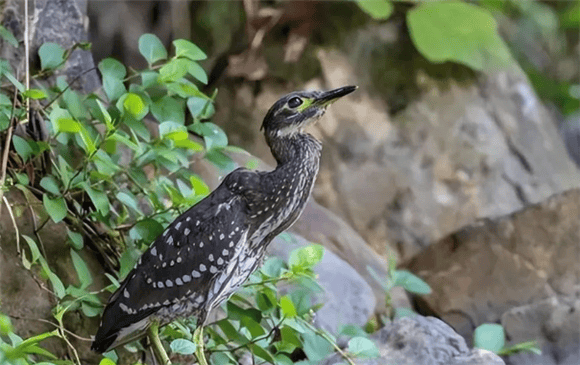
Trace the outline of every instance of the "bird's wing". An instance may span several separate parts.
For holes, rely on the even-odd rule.
[[[239,168],[228,175],[219,187],[204,199],[177,218],[150,246],[116,292],[111,296],[103,314],[101,324],[93,344],[93,349],[103,351],[118,343],[121,337],[127,335],[134,329],[144,330],[148,324],[142,321],[164,308],[182,305],[187,301],[193,306],[197,298],[201,304],[205,299],[203,297],[209,290],[215,277],[229,262],[238,243],[248,232],[248,211],[246,199],[249,195],[256,193],[247,187],[258,186],[260,178],[258,173]]]

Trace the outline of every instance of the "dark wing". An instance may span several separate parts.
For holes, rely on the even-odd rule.
[[[116,292],[112,295],[104,311],[101,323],[92,346],[93,350],[103,352],[112,347],[119,345],[123,338],[136,331],[144,332],[149,325],[147,318],[156,313],[173,313],[177,316],[188,309],[191,315],[196,309],[203,310],[202,304],[216,274],[228,264],[240,239],[248,232],[248,209],[246,201],[248,194],[252,195],[253,187],[259,186],[260,174],[243,169],[237,169],[226,177],[220,186],[204,199],[177,218],[150,246]],[[140,336],[131,336],[131,340]]]

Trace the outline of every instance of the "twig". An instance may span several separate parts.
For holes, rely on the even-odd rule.
[[[62,90],[47,104],[43,107],[43,111],[44,110],[46,109],[62,96],[71,86],[73,84],[79,79],[86,74],[97,69],[97,67],[93,67],[84,71],[78,75]]]
[[[14,88],[14,92],[13,103],[11,112],[11,116],[9,120],[10,124],[7,132],[7,136],[5,140],[5,143],[2,157],[0,177],[0,198],[3,197],[4,189],[4,184],[6,176],[7,164],[10,146],[14,125],[13,121],[14,115],[14,111],[17,98],[17,90],[18,89]],[[0,217],[1,215],[1,203],[0,205]]]
[[[59,325],[48,320],[43,319],[39,318],[33,318],[17,316],[9,314],[8,315],[9,317],[15,319],[19,320],[23,320],[36,321],[49,324],[55,327],[59,328]],[[64,327],[64,331],[68,333],[70,335],[81,341],[90,342],[93,340],[91,338],[87,338],[80,336],[69,330],[65,328]]]
[[[15,230],[16,236],[17,251],[19,255],[21,254],[20,247],[20,236],[17,224],[13,214],[12,210],[8,201],[5,196],[2,196],[2,200],[4,201],[6,205],[13,224]]]

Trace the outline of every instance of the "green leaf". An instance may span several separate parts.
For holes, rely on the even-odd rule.
[[[151,112],[156,119],[160,122],[171,121],[183,125],[185,122],[185,112],[183,103],[170,96],[166,96],[153,102],[151,106]]]
[[[171,342],[170,347],[173,352],[176,353],[184,355],[189,355],[193,354],[196,350],[196,344],[189,340],[185,339],[176,339]]]
[[[165,48],[160,40],[156,35],[148,33],[149,34],[144,34],[139,38],[138,47],[141,54],[143,55],[150,65],[156,62],[167,58],[167,52]]]
[[[185,148],[194,152],[203,151],[203,146],[200,144],[189,139],[182,139],[184,140],[179,140],[175,141],[175,147]]]
[[[107,128],[108,131],[115,129],[112,123],[112,119],[109,113],[105,107],[101,102],[100,100],[96,100],[96,102],[99,108],[99,110],[102,115],[102,120],[105,124]]]
[[[86,264],[79,254],[72,249],[71,248],[70,252],[75,269],[81,283],[81,289],[87,288],[93,281],[92,276]]]
[[[120,62],[112,58],[107,58],[98,63],[98,67],[100,71],[103,76],[110,76],[117,79],[124,79],[127,73],[124,65]]]
[[[184,39],[178,39],[173,41],[173,45],[175,46],[176,50],[176,57],[185,57],[191,60],[195,61],[199,60],[203,60],[207,58],[207,56],[201,49],[191,42]]]
[[[375,358],[380,356],[379,351],[374,342],[364,337],[353,337],[348,343],[348,352],[352,354],[357,357],[364,358]]]
[[[0,314],[0,335],[5,335],[13,331],[13,328],[9,317],[1,313]]]
[[[187,128],[183,125],[171,121],[167,121],[159,124],[159,132],[160,138],[165,139],[170,139],[176,141],[183,140],[188,138]]]
[[[127,93],[120,97],[116,105],[119,110],[123,111],[123,113],[128,113],[137,120],[141,120],[149,111],[148,107],[139,95],[134,93]]]
[[[145,71],[141,73],[142,85],[144,88],[148,88],[158,84],[159,73],[155,71]]]
[[[315,244],[296,249],[291,252],[288,261],[288,265],[292,268],[311,268],[315,265],[322,260],[324,253],[324,247],[318,244]]]
[[[138,203],[135,197],[129,192],[124,192],[122,191],[117,193],[116,198],[126,206],[129,207],[139,214],[142,214],[142,212],[138,205]]]
[[[280,276],[281,272],[284,267],[284,262],[281,258],[277,257],[269,257],[264,263],[261,268],[261,272],[265,275],[269,277],[276,277]]]
[[[55,133],[63,132],[76,133],[80,132],[81,128],[80,123],[74,120],[68,110],[57,107],[55,107],[52,111],[49,116],[51,122]]]
[[[99,63],[98,67],[103,77],[103,88],[109,100],[112,101],[116,100],[127,92],[123,82],[126,75],[126,70],[125,66],[115,59],[110,58],[106,58]]]
[[[206,145],[206,149],[209,151],[215,148],[222,148],[227,146],[228,142],[227,136],[223,130],[218,126],[213,123],[209,122],[202,123],[195,123],[189,127],[197,134],[203,136]]]
[[[297,314],[296,309],[292,300],[286,295],[280,299],[280,308],[282,309],[282,313],[288,318],[292,318],[296,316]]]
[[[16,151],[21,158],[26,162],[33,153],[33,151],[28,142],[24,139],[16,135],[12,135],[12,142]]]
[[[129,233],[131,238],[136,239],[141,239],[147,242],[151,242],[155,240],[163,231],[163,227],[160,223],[153,219],[147,218],[136,223],[131,229]]]
[[[410,272],[406,270],[395,270],[393,277],[394,285],[403,287],[406,290],[412,293],[426,295],[431,293],[431,289],[429,285],[424,281],[420,278]]]
[[[195,62],[190,62],[188,66],[188,70],[187,72],[195,78],[204,84],[208,84],[208,79],[207,75],[205,71],[200,65]]]
[[[88,154],[92,154],[96,151],[96,147],[90,135],[87,130],[83,125],[79,123],[80,129],[80,136],[85,146],[85,150]]]
[[[425,2],[415,7],[407,13],[407,21],[412,40],[422,55],[432,62],[439,63],[450,61],[461,63],[476,70],[487,70],[507,65],[511,60],[511,56],[507,47],[497,32],[497,25],[490,12],[478,6],[466,3],[453,1],[437,1],[435,2]]]
[[[82,249],[84,245],[83,238],[82,234],[72,231],[71,230],[67,228],[67,233],[70,240],[72,244],[72,247],[78,250]]]
[[[187,105],[190,112],[194,118],[199,119],[207,119],[211,117],[215,112],[215,110],[211,99],[204,98],[193,96],[195,97],[190,97],[187,101]]]
[[[49,198],[47,194],[43,194],[43,203],[46,210],[49,215],[55,223],[62,221],[67,215],[67,207],[64,198],[60,197],[53,199]]]
[[[115,362],[108,358],[104,357],[100,362],[99,365],[116,365]]]
[[[302,334],[304,342],[303,346],[303,350],[308,357],[308,359],[316,363],[320,362],[327,356],[332,353],[332,348],[331,344],[322,337],[312,332],[307,332]]]
[[[42,45],[39,49],[38,53],[40,58],[41,64],[41,69],[45,70],[48,69],[53,69],[61,65],[64,61],[64,55],[65,51],[60,45],[51,42],[47,42]]]
[[[55,195],[60,195],[60,189],[58,184],[56,180],[53,176],[49,175],[48,175],[44,177],[43,177],[40,182],[40,186],[44,188],[47,191]]]
[[[346,336],[351,338],[356,337],[366,337],[369,335],[359,326],[351,324],[340,326],[338,335],[341,335]]]
[[[26,90],[23,94],[24,97],[34,99],[36,100],[41,99],[47,98],[47,94],[42,90],[38,89],[28,89],[30,90]]]
[[[190,182],[193,189],[196,195],[198,195],[205,196],[209,194],[209,188],[205,182],[198,176],[197,175],[194,175],[190,176]]]
[[[160,79],[158,80],[162,83],[174,82],[184,77],[187,73],[189,69],[191,61],[186,59],[173,59],[159,70]]]
[[[17,47],[19,46],[19,42],[18,41],[11,32],[4,27],[0,25],[0,37],[9,42],[13,47]]]
[[[86,182],[82,181],[81,185],[88,194],[91,200],[99,212],[105,217],[109,212],[110,204],[106,194],[91,187]]]
[[[52,272],[48,270],[47,274],[53,288],[54,292],[58,298],[62,299],[66,295],[66,291],[62,282],[58,276]]]
[[[34,263],[41,258],[41,254],[35,241],[30,237],[25,235],[20,235],[24,238],[28,245],[31,253],[32,259],[31,263]]]
[[[379,20],[385,20],[389,18],[393,11],[393,4],[388,0],[355,0],[360,8],[374,19]]]
[[[482,324],[475,329],[474,334],[474,347],[491,351],[495,353],[499,352],[505,345],[505,332],[502,326],[498,324]]]
[[[268,350],[262,347],[256,343],[249,345],[249,347],[252,353],[257,356],[263,359],[267,362],[273,364],[275,363],[275,360]]]

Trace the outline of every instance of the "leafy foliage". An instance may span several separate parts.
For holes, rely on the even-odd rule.
[[[49,101],[41,112],[46,117],[49,133],[48,141],[40,141],[12,136],[14,162],[5,184],[40,199],[49,220],[66,223],[69,249],[62,251],[69,256],[76,275],[74,284],[60,278],[50,266],[36,237],[20,235],[28,248],[20,252],[23,266],[48,282],[57,301],[53,314],[56,329],[24,340],[14,334],[8,317],[0,314],[0,364],[81,364],[80,359],[65,330],[65,314],[74,312],[77,316],[96,317],[102,312],[103,304],[98,294],[114,291],[145,249],[177,215],[209,194],[209,187],[189,169],[192,160],[204,158],[227,174],[235,165],[226,153],[230,148],[227,137],[219,126],[208,121],[215,113],[213,99],[200,91],[195,82],[207,83],[207,76],[197,61],[207,57],[194,43],[181,39],[173,42],[175,53],[171,57],[157,36],[146,34],[139,39],[139,50],[150,66],[140,71],[128,70],[123,64],[111,58],[103,60],[97,65],[102,77],[102,94],[79,95],[60,76],[52,88],[26,90],[3,61],[0,72],[23,97]],[[312,303],[312,294],[318,290],[313,268],[323,257],[324,249],[318,244],[292,251],[288,263],[271,257],[224,306],[226,317],[208,326],[207,351],[212,364],[236,364],[242,355],[249,353],[257,359],[275,364],[292,364],[294,359],[306,358],[301,364],[314,364],[337,348],[334,337],[310,324],[313,314],[318,307]],[[106,234],[105,241],[120,253],[109,260],[118,261],[118,266],[110,265],[107,275],[110,285],[95,292],[93,274],[84,258],[89,244],[93,248],[103,240],[85,227],[97,223]],[[195,322],[186,318],[166,326],[161,335],[173,355],[188,357],[196,351],[192,336]],[[41,74],[49,74],[63,66],[70,52],[55,44],[45,44],[40,48]],[[27,117],[23,105],[14,105],[6,95],[0,94],[0,122],[6,116],[6,126]],[[61,360],[38,344],[51,337],[61,338],[74,356],[71,360]],[[365,341],[354,340],[349,356],[371,356],[373,352]],[[119,360],[114,351],[106,354],[99,362],[104,365],[116,364]],[[49,151],[51,170],[30,169],[46,157]],[[281,282],[292,282],[297,290],[281,293],[276,285]],[[132,352],[143,346],[137,342],[125,346]]]

